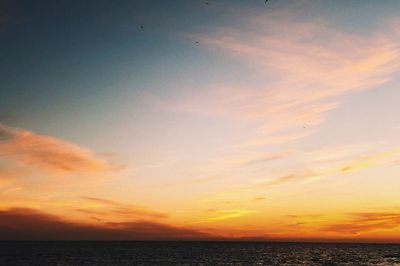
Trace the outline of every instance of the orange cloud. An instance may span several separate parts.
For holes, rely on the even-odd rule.
[[[0,168],[0,188],[3,185],[8,183],[15,178],[16,178],[16,174],[13,173],[5,169]]]
[[[0,156],[6,158],[15,160],[20,164],[37,168],[48,172],[65,173],[95,172],[106,171],[113,169],[111,165],[97,156],[89,150],[54,138],[40,135],[27,131],[7,127],[0,124]]]
[[[400,227],[400,212],[366,212],[364,213],[349,213],[350,218],[348,222],[344,223],[334,224],[329,225],[324,227],[323,230],[337,233],[346,234],[361,234],[369,232],[389,230],[394,229]]]

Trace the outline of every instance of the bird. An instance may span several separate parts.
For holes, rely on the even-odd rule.
[[[141,27],[139,28],[144,29],[144,26],[142,25],[139,26]]]
[[[268,1],[268,0],[266,0],[265,3],[266,5]]]

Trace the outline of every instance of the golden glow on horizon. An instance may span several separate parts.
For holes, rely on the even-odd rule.
[[[249,18],[238,17],[252,30],[244,30],[240,27],[216,27],[202,33],[184,35],[191,40],[197,40],[207,52],[230,59],[247,69],[246,76],[256,76],[251,84],[229,82],[196,84],[190,89],[175,93],[173,97],[148,96],[143,102],[156,110],[157,115],[146,119],[165,119],[166,132],[160,132],[160,143],[150,143],[143,137],[134,148],[128,145],[134,155],[108,156],[97,151],[50,136],[0,124],[0,227],[24,230],[28,219],[37,224],[40,233],[53,232],[60,233],[60,237],[80,238],[73,231],[83,232],[82,239],[100,235],[107,239],[200,239],[229,238],[382,241],[400,242],[400,140],[394,124],[385,135],[372,134],[378,125],[368,125],[359,113],[373,108],[364,104],[350,109],[355,96],[364,96],[364,102],[371,101],[369,93],[379,90],[393,90],[388,86],[400,69],[399,28],[386,25],[367,34],[349,33],[322,20],[284,20],[277,10],[270,18],[258,13]],[[127,131],[146,126],[152,131],[158,131],[158,123],[152,121],[138,125],[126,124]],[[337,122],[344,112],[347,121]],[[377,108],[372,110],[379,116],[384,112]],[[351,118],[351,109],[358,115]],[[382,122],[392,119],[381,116]],[[350,127],[355,123],[360,123],[360,127]],[[400,116],[399,108],[393,116]]]

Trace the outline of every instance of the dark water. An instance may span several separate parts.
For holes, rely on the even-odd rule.
[[[210,242],[0,242],[0,265],[10,266],[15,265],[113,265],[400,265],[400,245],[345,244],[280,243],[242,243]]]

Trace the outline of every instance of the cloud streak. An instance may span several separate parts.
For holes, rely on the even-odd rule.
[[[81,212],[93,215],[100,215],[100,217],[112,217],[119,216],[132,219],[132,218],[151,219],[156,219],[167,218],[168,216],[167,214],[150,210],[147,208],[139,206],[135,206],[130,204],[125,204],[110,200],[100,198],[88,197],[81,197],[84,199],[91,202],[97,204],[93,207],[89,208],[82,208],[76,209]]]
[[[355,235],[362,234],[370,232],[386,230],[391,230],[400,227],[400,212],[361,212],[359,213],[351,213],[347,214],[349,217],[349,221],[345,223],[332,224],[324,227],[323,230],[337,233]]]
[[[205,218],[196,223],[204,223],[219,222],[223,221],[242,217],[247,216],[255,212],[254,210],[240,209],[230,209],[226,210],[209,210],[215,214],[211,217]]]
[[[303,184],[317,180],[343,175],[354,172],[363,171],[371,168],[383,166],[392,166],[398,164],[398,159],[400,155],[400,151],[398,148],[367,154],[354,156],[351,150],[349,151],[353,156],[348,159],[345,152],[339,152],[330,157],[327,163],[325,159],[320,162],[318,157],[316,161],[307,162],[308,168],[295,169],[285,174],[259,179],[255,182],[249,184],[249,183],[218,193],[210,199],[221,201],[221,198],[236,196],[241,193],[247,193],[262,190],[293,183],[298,183]],[[323,155],[326,151],[322,150],[321,153],[313,152],[310,154],[318,154]],[[343,160],[342,156],[345,156],[347,160]],[[322,163],[322,167],[318,167],[320,163]]]
[[[234,165],[236,165],[240,167],[249,167],[258,165],[273,161],[280,159],[286,158],[294,153],[295,152],[289,151],[285,151],[283,152],[271,153],[267,153],[260,155],[252,157],[254,158],[244,160],[236,161],[235,160]]]
[[[283,184],[288,182],[297,181],[305,181],[343,174],[360,171],[367,169],[384,165],[396,163],[396,161],[400,155],[400,149],[393,149],[385,151],[380,152],[346,160],[348,161],[341,162],[337,165],[333,166],[329,166],[323,169],[316,170],[298,171],[291,174],[286,175],[279,177],[267,182],[253,186],[253,188],[263,188]],[[334,159],[332,163],[335,163]]]

